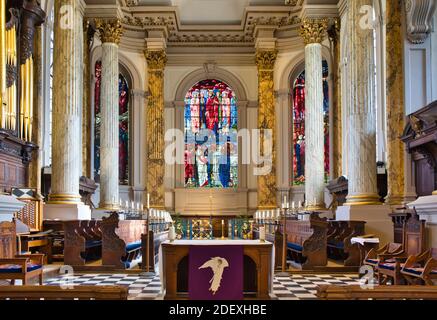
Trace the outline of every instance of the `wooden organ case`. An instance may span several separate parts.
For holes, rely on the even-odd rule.
[[[45,14],[36,0],[25,0],[9,1],[1,1],[0,8],[0,71],[1,102],[0,117],[0,192],[11,192],[12,188],[22,188],[29,185],[29,164],[32,158],[32,153],[39,147],[33,143],[33,120],[36,109],[34,105],[35,90],[34,77],[34,63],[33,59],[34,39],[36,28],[44,22]]]

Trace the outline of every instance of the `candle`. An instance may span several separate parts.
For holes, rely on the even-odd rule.
[[[265,241],[266,237],[266,233],[265,228],[264,226],[260,226],[259,229],[259,237],[260,241],[263,241],[261,242]]]
[[[222,221],[222,225],[226,224],[225,223],[223,219]]]
[[[176,237],[175,228],[172,224],[169,228],[168,237],[168,238],[171,242],[175,240]]]
[[[147,208],[150,209],[150,193],[148,193],[147,196]]]

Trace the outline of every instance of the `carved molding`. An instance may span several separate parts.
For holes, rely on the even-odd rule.
[[[122,36],[124,31],[120,21],[119,19],[104,20],[102,19],[97,19],[95,20],[96,28],[99,32],[100,40],[101,38],[102,43],[114,43],[118,45],[119,45]]]
[[[420,44],[424,42],[432,30],[432,20],[436,7],[436,0],[405,0],[406,15],[407,33],[407,37],[410,42],[414,44]]]

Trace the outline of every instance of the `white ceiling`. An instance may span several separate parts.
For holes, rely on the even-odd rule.
[[[284,5],[284,0],[140,0],[139,5],[146,5],[157,6],[155,5],[165,6],[169,5],[178,7],[179,16],[182,23],[187,24],[235,24],[239,25],[243,17],[244,10],[247,6],[266,5]]]

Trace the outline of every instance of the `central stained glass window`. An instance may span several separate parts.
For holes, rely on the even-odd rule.
[[[184,126],[185,140],[185,188],[236,188],[238,184],[238,149],[236,136],[238,126],[237,99],[232,89],[224,82],[212,79],[201,81],[192,87],[185,96]]]

